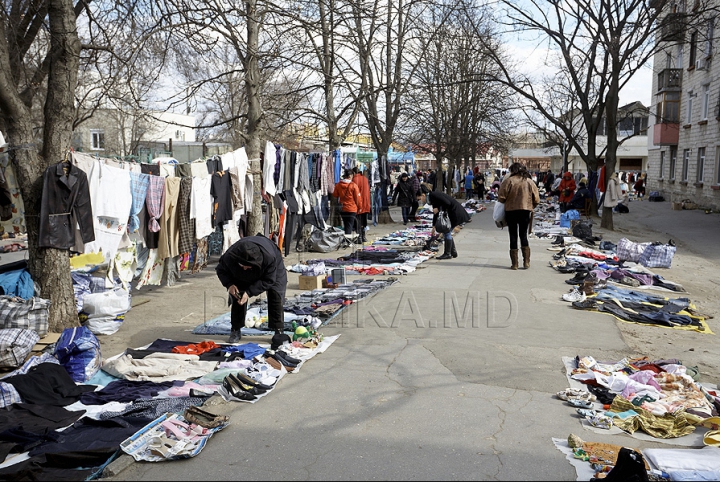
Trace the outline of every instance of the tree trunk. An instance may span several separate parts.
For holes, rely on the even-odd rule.
[[[608,88],[608,93],[606,99],[606,107],[605,111],[607,122],[607,151],[605,161],[605,186],[608,186],[608,182],[615,170],[616,164],[616,157],[619,144],[617,137],[617,112],[619,101],[619,88],[617,75],[613,75]],[[603,208],[601,223],[602,228],[610,230],[614,230],[612,207]]]
[[[260,74],[258,62],[258,49],[260,25],[257,18],[257,5],[256,0],[245,0],[247,23],[247,51],[244,64],[246,73],[245,80],[245,86],[248,105],[246,129],[247,139],[247,153],[250,160],[249,167],[253,177],[254,192],[251,210],[248,214],[248,224],[247,231],[251,236],[264,232],[261,204],[263,190],[259,158],[261,150],[260,129],[260,122],[262,115],[262,106],[260,100]],[[271,162],[267,158],[264,162]]]

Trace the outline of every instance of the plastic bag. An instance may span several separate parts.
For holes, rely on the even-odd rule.
[[[504,228],[507,224],[505,217],[505,207],[503,202],[496,201],[494,206],[493,213],[493,218],[498,228]]]
[[[326,231],[317,229],[312,232],[307,243],[307,251],[327,253],[332,251],[336,251],[344,240],[344,231],[334,229]]]
[[[68,328],[63,331],[56,345],[55,351],[55,355],[74,381],[80,383],[87,381],[91,378],[99,371],[102,361],[100,344],[96,336],[86,327],[77,327],[75,328]]]
[[[645,248],[638,262],[642,265],[649,268],[670,268],[677,247],[673,244],[652,244]]]
[[[636,243],[631,241],[626,238],[621,238],[617,244],[617,253],[618,259],[633,262],[638,262],[645,249],[652,244],[650,243]]]
[[[447,212],[443,211],[439,211],[436,222],[434,227],[437,232],[442,234],[451,232],[452,227]]]
[[[84,295],[84,302],[83,311],[87,314],[89,318],[112,315],[113,316],[126,313],[131,308],[131,299],[128,291],[121,288],[110,290],[100,293],[93,293]]]

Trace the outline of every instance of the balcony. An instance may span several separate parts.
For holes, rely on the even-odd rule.
[[[664,69],[658,73],[657,93],[672,90],[677,91],[681,90],[682,84],[682,69]]]
[[[685,26],[685,15],[681,13],[670,13],[664,17],[660,23],[660,41],[666,41],[681,42],[684,40]]]
[[[658,123],[653,126],[654,130],[653,135],[653,145],[660,146],[677,145],[679,138],[679,123]]]

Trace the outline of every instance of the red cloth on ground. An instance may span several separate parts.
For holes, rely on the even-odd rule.
[[[195,355],[199,355],[203,353],[207,352],[221,347],[212,341],[203,341],[203,342],[196,344],[177,346],[172,349],[172,352],[175,353]]]

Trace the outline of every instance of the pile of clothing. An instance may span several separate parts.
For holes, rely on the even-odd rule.
[[[557,397],[577,409],[577,413],[593,426],[606,429],[616,427],[630,434],[641,431],[653,437],[665,439],[681,437],[695,432],[697,428],[704,431],[710,429],[705,435],[705,443],[711,445],[720,444],[712,437],[720,420],[717,416],[720,408],[720,393],[714,388],[708,388],[696,382],[698,375],[698,367],[687,367],[678,359],[650,360],[646,357],[621,359],[617,361],[599,362],[591,356],[578,356],[573,359],[564,359],[570,379],[585,384],[584,388],[569,388],[558,393]]]

